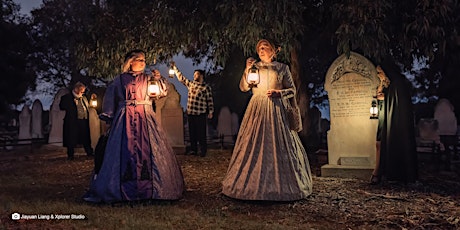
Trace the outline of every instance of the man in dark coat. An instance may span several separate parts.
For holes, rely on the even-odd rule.
[[[74,160],[74,149],[77,144],[82,144],[88,156],[93,156],[93,150],[91,146],[90,134],[89,125],[89,111],[88,113],[89,104],[86,97],[83,95],[87,86],[78,81],[74,86],[71,92],[61,97],[61,100],[59,105],[60,109],[66,111],[64,119],[63,128],[63,146],[68,148],[67,149],[68,160]]]
[[[414,123],[413,107],[411,99],[411,86],[409,81],[401,74],[400,70],[396,64],[392,62],[387,61],[382,63],[381,67],[391,81],[385,94],[384,105],[384,112],[378,116],[383,116],[383,124],[381,132],[380,175],[389,181],[397,181],[405,183],[415,182],[418,178],[418,172],[416,146]]]

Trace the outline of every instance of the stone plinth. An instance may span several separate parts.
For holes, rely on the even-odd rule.
[[[352,166],[334,165],[328,164],[321,167],[321,176],[324,177],[329,177],[348,178],[352,178],[364,180],[369,180],[372,174],[373,168],[374,167],[368,166]]]

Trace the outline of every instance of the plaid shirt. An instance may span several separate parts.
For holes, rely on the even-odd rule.
[[[204,83],[201,83],[197,81],[191,81],[184,77],[181,72],[177,71],[176,74],[179,81],[187,87],[188,91],[187,114],[192,115],[198,115],[207,113],[210,114],[214,112],[213,100],[212,96],[211,87]]]

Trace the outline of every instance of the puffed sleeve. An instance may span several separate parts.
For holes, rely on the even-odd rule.
[[[247,71],[245,70],[242,75],[240,82],[239,87],[242,92],[246,92],[250,90],[251,88],[249,87],[249,83],[246,81]]]
[[[108,86],[105,93],[102,106],[102,112],[99,116],[100,119],[106,121],[104,122],[110,123],[113,119],[117,110],[118,103],[117,98],[117,93],[116,95],[117,90],[117,86],[120,85],[121,78],[120,77],[116,77]]]
[[[296,89],[290,70],[288,66],[280,63],[280,66],[278,74],[279,74],[282,79],[282,82],[283,88],[281,91],[281,95],[283,99],[288,99],[294,97],[296,93]]]

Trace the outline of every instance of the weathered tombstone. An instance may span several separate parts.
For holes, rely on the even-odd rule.
[[[37,99],[33,102],[32,106],[31,123],[31,137],[34,138],[42,138],[44,137],[43,132],[42,117],[43,111],[43,107],[41,102],[39,102],[41,101]]]
[[[430,118],[421,118],[418,123],[417,125],[418,131],[418,136],[421,140],[439,143],[440,139],[439,130],[439,123],[436,119]]]
[[[90,135],[91,145],[94,151],[98,140],[101,135],[101,122],[98,116],[97,112],[95,108],[89,108],[88,113],[89,111],[89,121]]]
[[[185,153],[184,132],[183,111],[180,105],[180,96],[173,84],[169,83],[168,95],[161,99],[156,101],[156,113],[157,119],[160,123],[167,135],[169,142],[177,154],[178,153]]]
[[[435,107],[434,116],[434,120],[435,118],[438,122],[438,131],[439,135],[456,135],[457,131],[457,122],[455,114],[453,105],[447,99],[443,98],[438,101],[438,102]]]
[[[444,145],[441,142],[441,138],[439,134],[439,124],[437,120],[432,118],[421,118],[417,125],[418,132],[417,139],[417,152],[425,152],[434,153],[437,151],[444,151],[445,149]]]
[[[19,129],[18,138],[19,140],[30,139],[31,139],[31,111],[29,107],[25,105],[19,115]],[[31,143],[31,141],[29,140],[25,141],[21,141],[18,143],[24,144]]]
[[[61,110],[60,111],[59,104],[62,96],[69,92],[67,88],[62,88],[57,92],[50,108],[50,117],[49,115],[50,130],[48,142],[50,144],[61,146],[62,146],[63,130],[63,122],[65,114],[65,111]]]
[[[218,117],[217,132],[219,137],[223,143],[224,147],[226,143],[232,143],[233,141],[231,115],[230,109],[227,107],[222,107],[220,110]]]
[[[379,81],[375,67],[368,59],[352,51],[349,57],[342,55],[335,60],[327,71],[325,82],[325,89],[328,93],[330,108],[330,129],[327,136],[328,144],[328,164],[321,167],[321,176],[328,176],[352,178],[368,179],[375,165],[377,119],[370,119],[370,109]]]

